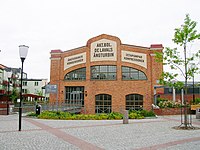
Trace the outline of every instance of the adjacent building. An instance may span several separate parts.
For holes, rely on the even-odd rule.
[[[22,82],[22,91],[23,95],[27,98],[25,99],[29,101],[42,100],[48,100],[49,94],[46,94],[45,89],[45,87],[48,83],[48,79],[26,79],[26,80]]]
[[[2,96],[9,93],[9,95],[14,88],[18,90],[19,90],[20,86],[20,82],[21,70],[20,68],[15,68],[7,67],[1,64],[0,65],[0,96]],[[25,72],[23,75],[24,79],[25,77],[26,79],[27,75]]]
[[[15,68],[7,67],[1,64],[0,65],[0,100],[4,100],[4,97],[12,93],[13,89],[14,90],[18,91],[18,93],[20,92],[21,76],[21,68]],[[31,101],[38,100],[48,100],[49,94],[46,94],[45,89],[45,87],[48,83],[48,79],[28,79],[27,77],[27,73],[23,73],[22,92],[22,93],[25,98],[25,100]]]

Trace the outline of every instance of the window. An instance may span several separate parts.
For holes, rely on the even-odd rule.
[[[26,82],[22,82],[23,87],[24,86],[27,86],[27,82],[25,81]]]
[[[112,109],[111,98],[112,98],[111,95],[105,94],[98,94],[100,95],[96,95],[95,98],[95,113],[111,113]]]
[[[126,110],[142,110],[143,108],[143,96],[139,94],[128,94],[130,95],[126,95]]]
[[[94,80],[116,80],[116,73],[117,75],[116,70],[116,66],[91,66],[91,79]]]
[[[144,72],[138,70],[130,67],[127,67],[123,66],[122,69],[122,79],[125,80],[147,80],[147,78],[145,74],[144,73]]]
[[[79,68],[81,69],[77,69],[70,72],[65,75],[65,80],[86,80],[86,68]]]
[[[27,93],[27,89],[22,89],[22,93],[28,94]]]
[[[33,85],[38,86],[38,82],[34,82],[36,83]]]
[[[80,86],[81,87],[65,87],[66,93],[66,98],[65,103],[70,107],[80,107],[84,106],[84,87]]]

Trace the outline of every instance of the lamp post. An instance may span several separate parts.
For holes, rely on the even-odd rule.
[[[19,48],[19,53],[22,64],[21,74],[21,78],[20,91],[20,99],[19,114],[19,131],[21,131],[21,124],[22,110],[22,87],[23,73],[23,64],[28,52],[28,48],[30,47],[24,45],[20,45]]]
[[[9,115],[9,104],[8,103],[10,92],[9,93],[10,89],[9,90],[10,86],[10,82],[12,74],[12,72],[7,72],[8,84],[8,97],[6,102],[7,106],[7,115]]]

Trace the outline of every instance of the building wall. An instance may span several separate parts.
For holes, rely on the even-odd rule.
[[[188,104],[191,104],[192,100],[193,102],[193,97],[196,98],[200,98],[200,94],[195,94],[193,95],[192,93],[188,93],[190,94],[184,95],[184,97],[180,94],[176,94],[175,97],[175,101],[177,102],[181,102],[181,100],[183,104],[184,99],[183,101],[182,96],[186,101]],[[173,99],[173,95],[171,94],[160,94],[160,98],[168,100],[172,100]]]
[[[45,92],[42,90],[42,86],[43,88],[48,82],[48,80],[46,79],[28,79],[22,82],[27,82],[27,86],[23,85],[22,88],[27,90],[27,93],[30,94],[36,94],[36,95],[41,92],[43,95],[41,96],[45,96]],[[37,82],[39,84],[34,84]]]
[[[85,93],[84,102],[84,108],[86,113],[95,113],[95,95],[100,94],[110,94],[112,97],[112,111],[119,111],[125,108],[126,101],[125,100],[125,96],[129,94],[139,94],[143,95],[143,105],[144,109],[150,110],[153,102],[153,87],[156,83],[160,76],[163,70],[163,65],[155,61],[155,51],[162,52],[163,47],[159,44],[154,44],[149,47],[145,47],[130,45],[122,44],[120,39],[117,37],[103,34],[96,37],[89,39],[86,45],[82,47],[67,51],[55,50],[51,50],[51,57],[50,80],[50,84],[58,84],[58,103],[65,102],[65,86],[84,86]],[[109,81],[95,80],[91,80],[91,72],[90,67],[96,65],[117,65],[117,79]],[[97,53],[93,53],[93,46],[98,42],[100,43],[104,42],[111,43],[113,49],[117,49],[113,53],[114,55],[111,59],[106,57],[96,59],[91,57]],[[122,66],[126,66],[134,68],[139,70],[145,73],[147,77],[147,80],[122,80]],[[86,67],[86,81],[68,81],[64,80],[65,75],[71,71],[82,67]],[[127,54],[137,54],[141,55],[141,59],[144,59],[144,62],[140,63],[132,63],[125,61],[123,53]],[[70,56],[79,56],[79,55],[83,56],[83,63],[78,64],[72,66],[66,64],[66,58],[70,58]],[[50,102],[56,102],[57,94],[50,94]]]
[[[1,64],[0,65],[0,95],[3,95],[8,93],[8,73],[11,73],[11,75],[9,87],[9,89],[10,93],[13,89],[14,88],[18,89],[19,90],[20,81],[19,83],[20,72],[20,68],[15,68],[7,67]]]

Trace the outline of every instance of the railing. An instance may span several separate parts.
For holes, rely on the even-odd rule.
[[[22,112],[24,113],[31,112],[35,112],[36,110],[36,105],[41,105],[41,109],[42,111],[46,110],[51,111],[66,111],[72,113],[80,113],[82,108],[82,106],[80,105],[72,104],[74,105],[70,104],[71,105],[67,104],[63,104],[65,103],[59,104],[58,105],[55,103],[23,103],[22,106]],[[13,112],[18,112],[19,110],[19,104],[15,104],[14,109],[13,107]]]

